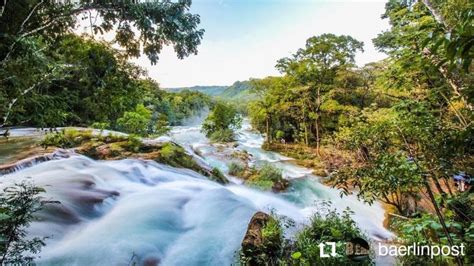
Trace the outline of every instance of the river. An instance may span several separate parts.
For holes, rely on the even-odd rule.
[[[44,162],[1,177],[0,188],[27,179],[46,189],[45,197],[62,203],[50,205],[39,213],[40,221],[33,222],[28,231],[29,236],[47,236],[46,244],[36,262],[40,265],[128,265],[134,262],[151,265],[158,262],[162,265],[230,265],[234,262],[249,221],[256,211],[274,212],[294,220],[297,226],[308,222],[310,215],[318,210],[317,201],[330,200],[337,209],[351,208],[354,212],[354,219],[363,231],[374,240],[388,239],[393,235],[383,227],[384,211],[378,203],[370,206],[359,201],[353,196],[341,198],[338,191],[321,184],[319,178],[311,174],[311,170],[295,165],[291,159],[272,152],[262,150],[263,136],[252,131],[246,121],[238,133],[237,147],[211,145],[201,132],[198,125],[192,126],[174,127],[170,134],[170,138],[201,157],[205,162],[226,172],[228,163],[233,159],[228,155],[237,150],[246,150],[251,156],[253,164],[271,163],[282,170],[285,177],[291,180],[291,187],[287,192],[278,194],[256,190],[245,186],[236,178],[231,178],[232,183],[224,186],[209,180],[205,177],[190,170],[172,168],[155,162],[133,159],[114,161],[96,161],[80,155]]]

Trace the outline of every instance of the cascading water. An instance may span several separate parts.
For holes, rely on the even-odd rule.
[[[392,234],[382,227],[383,211],[379,205],[368,206],[351,197],[341,199],[338,192],[319,183],[318,178],[312,175],[310,170],[292,164],[288,158],[272,152],[263,151],[260,147],[263,140],[259,134],[253,133],[247,125],[239,131],[238,148],[216,147],[210,144],[197,127],[175,127],[170,138],[191,150],[195,150],[208,163],[225,171],[233,149],[244,150],[251,154],[253,163],[270,162],[282,169],[286,177],[293,180],[289,191],[281,194],[259,191],[236,184],[224,186],[208,180],[203,176],[189,170],[172,168],[155,162],[133,159],[114,161],[95,161],[83,156],[75,155],[68,158],[45,162],[1,177],[0,188],[13,184],[23,179],[31,180],[46,190],[45,197],[61,204],[51,204],[40,213],[41,220],[33,223],[29,229],[30,236],[49,236],[37,262],[46,265],[127,265],[133,262],[150,265],[230,265],[234,261],[250,219],[257,210],[270,211],[289,217],[299,224],[307,221],[310,214],[317,211],[313,202],[320,200],[331,200],[338,209],[349,207],[356,213],[354,217],[361,228],[374,238],[387,238]]]

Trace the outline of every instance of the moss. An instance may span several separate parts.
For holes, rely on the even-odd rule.
[[[204,175],[217,182],[224,184],[228,183],[227,178],[217,169],[207,170],[201,167],[184,149],[176,144],[169,142],[150,145],[144,144],[140,138],[134,135],[124,136],[115,135],[111,134],[107,136],[98,135],[94,135],[91,130],[85,130],[81,131],[73,129],[67,129],[62,131],[49,134],[45,137],[41,144],[45,148],[50,146],[64,148],[75,148],[77,152],[94,159],[103,160],[131,158],[137,158],[148,159],[174,167],[191,169]]]
[[[272,166],[273,165],[266,163],[262,168],[258,170],[254,170],[247,182],[248,185],[265,190],[272,190],[275,192],[280,192],[286,190],[289,186],[289,182],[283,178],[281,170]]]
[[[229,183],[229,182],[222,172],[217,168],[213,168],[209,177],[210,179],[214,181],[222,184],[226,184]]]
[[[239,177],[242,177],[245,172],[245,170],[246,166],[240,163],[233,162],[228,165],[228,173],[231,175]]]
[[[258,211],[252,218],[249,224],[246,234],[242,243],[242,248],[240,252],[240,265],[279,265],[283,244],[283,230],[280,221],[269,215]]]

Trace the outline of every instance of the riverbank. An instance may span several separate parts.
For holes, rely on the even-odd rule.
[[[328,177],[333,172],[343,165],[353,161],[353,155],[345,151],[340,150],[333,146],[326,145],[321,147],[318,155],[316,148],[304,145],[291,143],[284,144],[276,143],[265,143],[261,146],[264,150],[276,152],[293,159],[295,164],[312,169],[315,176],[323,177],[321,180],[330,186],[330,181]]]

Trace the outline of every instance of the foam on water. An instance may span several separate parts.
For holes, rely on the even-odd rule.
[[[307,222],[312,213],[318,211],[313,202],[321,200],[331,200],[340,211],[349,206],[355,213],[354,218],[360,227],[374,239],[387,238],[392,235],[382,225],[384,212],[379,204],[369,206],[352,197],[340,198],[338,191],[321,184],[318,178],[310,174],[312,170],[294,165],[289,158],[260,149],[263,139],[246,125],[239,133],[237,149],[247,151],[252,155],[254,163],[270,162],[282,169],[286,177],[293,180],[289,191],[279,194],[259,191],[237,184],[222,186],[190,170],[172,168],[155,162],[133,159],[114,161],[95,161],[76,154],[68,158],[46,162],[0,177],[0,189],[23,179],[32,180],[36,185],[46,188],[45,198],[62,202],[50,205],[39,213],[41,221],[32,223],[28,233],[32,236],[48,236],[47,244],[37,262],[46,265],[127,265],[132,261],[141,264],[158,262],[162,265],[229,265],[233,263],[251,217],[258,210],[275,212],[293,219],[298,224]],[[189,152],[198,151],[204,161],[225,170],[232,147],[218,149],[209,143],[197,126],[191,127],[177,127],[172,130],[171,138],[187,148]]]

